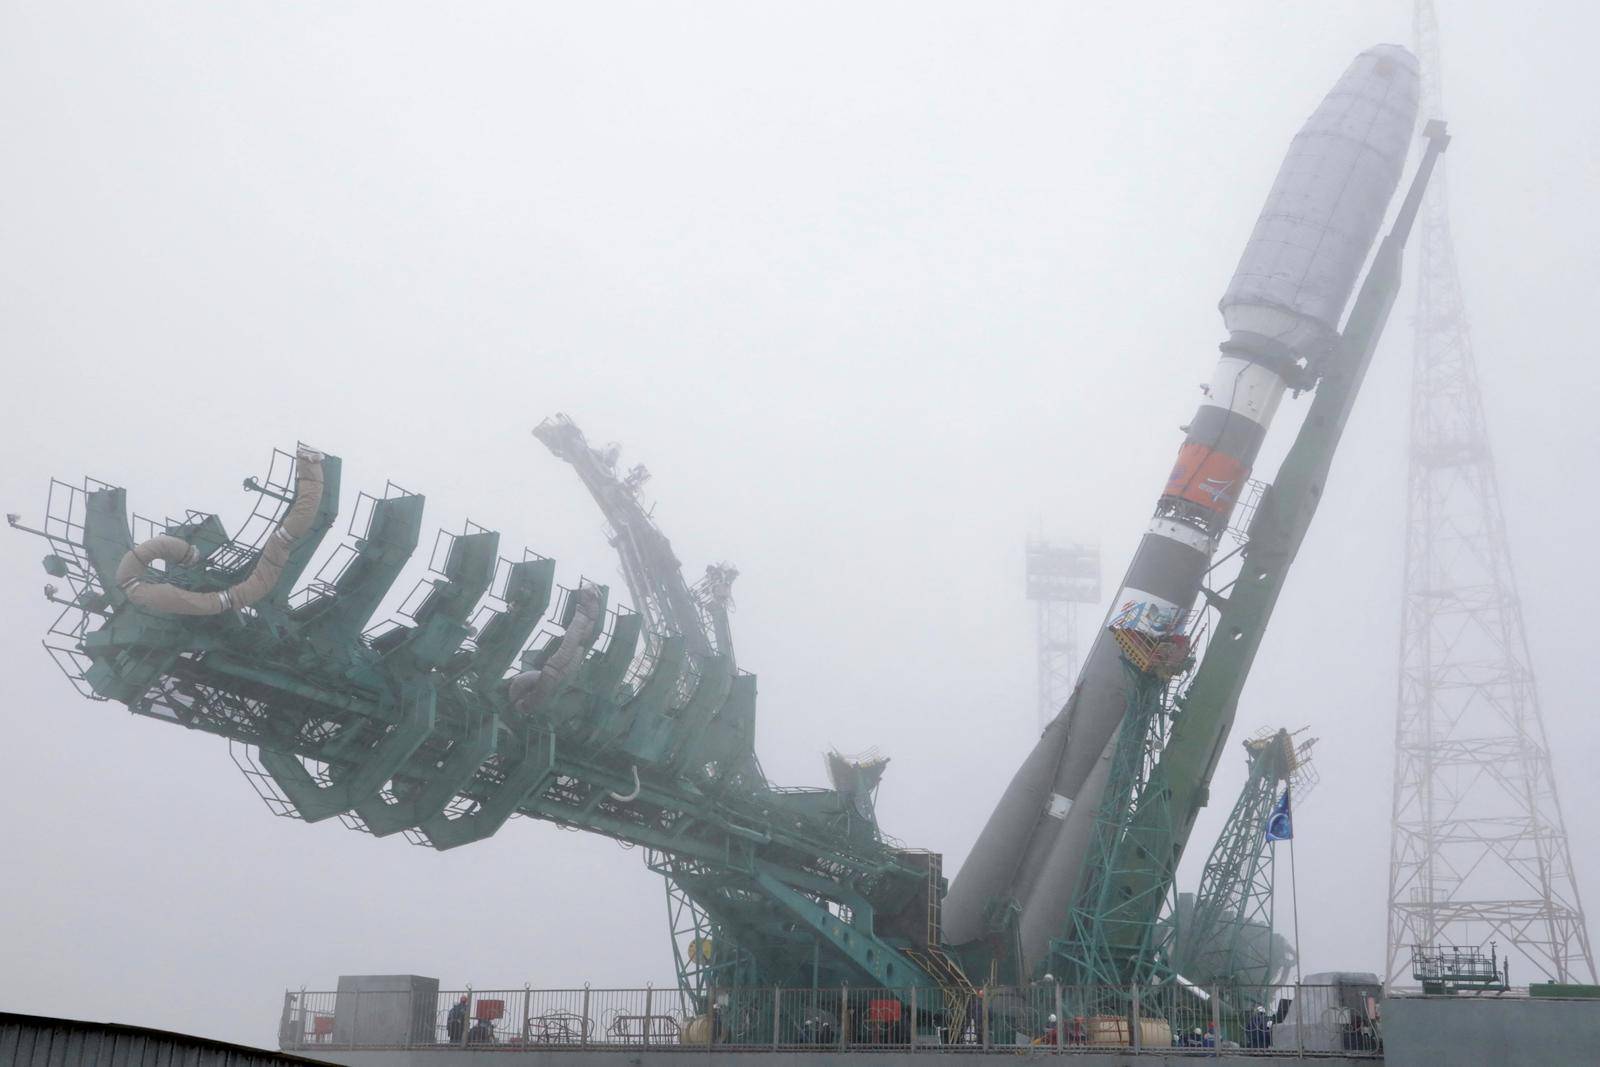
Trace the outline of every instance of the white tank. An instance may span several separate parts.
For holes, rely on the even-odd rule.
[[[1414,129],[1419,91],[1417,60],[1398,45],[1378,45],[1363,52],[1353,62],[1293,140],[1230,283],[1219,305],[1229,332],[1250,332],[1273,338],[1301,357],[1314,353],[1336,333],[1345,306],[1384,217],[1401,172]]]

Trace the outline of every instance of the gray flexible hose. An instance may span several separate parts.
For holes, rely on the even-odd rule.
[[[576,673],[589,643],[600,626],[600,598],[598,589],[591,584],[583,584],[574,594],[576,600],[572,622],[565,629],[561,641],[540,669],[519,674],[512,679],[509,686],[509,696],[512,707],[523,714],[529,714],[558,693]]]
[[[175,536],[165,534],[146,540],[125,554],[118,566],[114,580],[131,603],[150,610],[173,615],[212,615],[253,605],[275,587],[295,543],[309,532],[324,493],[323,454],[303,448],[296,455],[296,494],[281,523],[269,536],[254,567],[244,580],[222,592],[194,592],[169,583],[148,580],[149,566],[158,559],[173,565],[191,565],[199,561],[198,548]]]

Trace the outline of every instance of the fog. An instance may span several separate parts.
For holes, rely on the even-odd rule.
[[[878,802],[884,830],[958,865],[1035,735],[1033,612],[1022,596],[1022,543],[1036,528],[1101,544],[1109,597],[1139,538],[1224,334],[1215,307],[1291,137],[1357,51],[1379,41],[1410,42],[1408,3],[1291,4],[1236,1],[1210,5],[908,4],[313,4],[0,5],[1,506],[37,522],[51,476],[124,484],[138,513],[248,512],[240,481],[298,438],[344,458],[344,501],[391,481],[427,496],[426,533],[471,519],[558,560],[558,580],[622,581],[588,495],[528,431],[557,410],[651,469],[655,513],[693,578],[707,561],[735,561],[739,665],[760,675],[757,753],[775,783],[823,784],[822,751],[879,748],[892,759]],[[456,988],[671,983],[663,888],[637,851],[528,820],[447,854],[270,815],[228,758],[227,743],[77,697],[38,644],[56,611],[41,598],[43,542],[4,530],[0,806],[0,1009],[147,1024],[271,1046],[284,988],[330,988],[339,973],[423,973]],[[1591,304],[1600,275],[1600,97],[1593,92],[1592,5],[1442,5],[1453,217],[1518,574],[1580,886],[1600,900],[1600,798],[1588,783],[1600,740],[1591,687],[1594,505],[1581,478],[1600,456]],[[1235,740],[1265,725],[1310,726],[1323,780],[1296,816],[1300,935],[1306,968],[1382,970],[1403,519],[1410,292],[1402,295],[1239,709]],[[1190,887],[1245,773],[1242,751],[1230,741],[1179,880]],[[1306,407],[1285,401],[1267,471]]]

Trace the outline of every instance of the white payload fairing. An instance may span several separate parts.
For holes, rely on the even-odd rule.
[[[1317,362],[1332,353],[1343,313],[1399,180],[1416,119],[1419,90],[1417,60],[1400,46],[1380,45],[1359,55],[1296,135],[1219,306],[1229,336],[1161,496],[1103,628],[1088,653],[1073,693],[1009,784],[944,901],[945,939],[956,946],[989,935],[995,914],[1016,913],[1023,974],[1037,967],[1067,919],[1109,770],[1111,745],[1128,703],[1127,680],[1110,626],[1165,636],[1183,625],[1285,390],[1311,384]]]

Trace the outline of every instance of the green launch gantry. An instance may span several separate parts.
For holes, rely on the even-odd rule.
[[[164,523],[139,522],[146,537],[134,540],[123,489],[91,481],[80,488],[53,481],[43,534],[52,546],[44,566],[69,589],[46,588],[63,610],[46,643],[71,679],[90,697],[121,702],[138,714],[227,737],[244,769],[277,812],[311,821],[337,817],[378,837],[401,833],[440,850],[491,836],[517,813],[644,846],[717,932],[698,952],[713,964],[739,962],[726,979],[753,985],[939,986],[912,958],[940,952],[927,909],[943,888],[936,858],[886,841],[859,789],[783,789],[767,783],[752,748],[757,680],[714,651],[699,657],[693,687],[680,687],[688,654],[681,634],[658,634],[642,660],[643,618],[622,608],[605,609],[605,587],[557,588],[553,561],[528,552],[513,561],[500,557],[499,534],[475,525],[434,539],[429,571],[391,624],[368,624],[419,542],[424,498],[391,486],[382,498],[361,495],[345,543],[301,592],[291,591],[335,522],[341,463],[303,450],[297,457],[277,451],[267,478],[245,482],[257,505],[240,535],[229,538],[215,515],[196,512]],[[117,575],[137,546],[147,559],[163,533],[195,547],[189,559],[169,564],[159,584],[204,597],[220,596],[257,566],[306,482],[299,469],[318,462],[323,485],[314,518],[264,597],[238,610],[182,615],[142,607]],[[552,623],[535,636],[553,599]]]
[[[720,678],[735,662],[730,613],[737,568],[725,562],[706,566],[704,578],[690,587],[669,541],[641,500],[641,490],[650,474],[643,464],[620,470],[618,446],[593,448],[571,418],[559,413],[536,426],[533,434],[558,458],[571,465],[605,517],[607,540],[616,551],[632,600],[646,621],[647,644],[641,659],[654,661],[667,639],[681,641],[687,654],[678,687],[685,700],[706,684],[721,686]],[[720,893],[717,879],[691,860],[660,849],[646,855],[651,869],[663,875],[667,887],[669,927],[680,986],[689,1001],[701,1004],[712,990],[756,985],[766,969],[757,964],[750,934],[727,926],[720,917],[727,908],[709,909],[701,902]],[[918,850],[900,850],[902,856],[925,871],[926,894],[903,919],[923,923],[924,938],[903,948],[911,963],[959,1000],[972,991],[959,967],[942,951],[938,909],[944,888],[940,856]],[[856,827],[877,835],[873,799],[887,760],[875,758],[851,759],[830,752],[827,767],[836,792],[852,806]],[[813,971],[813,987],[822,974]]]

